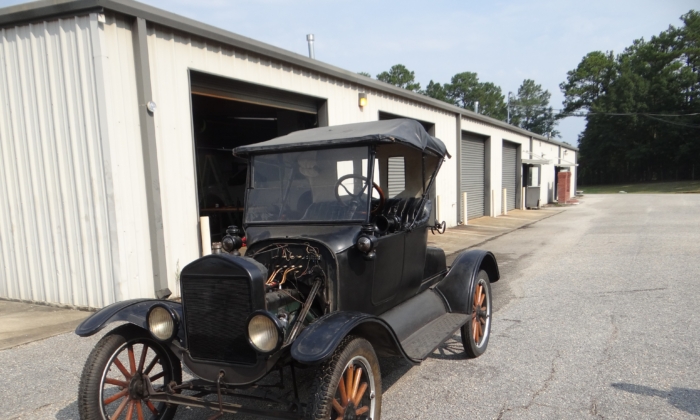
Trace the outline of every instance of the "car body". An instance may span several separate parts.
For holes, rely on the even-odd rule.
[[[177,405],[209,408],[219,412],[250,413],[270,418],[380,418],[381,408],[381,378],[376,356],[399,356],[418,364],[460,328],[467,357],[478,357],[487,348],[491,319],[490,283],[500,278],[495,257],[487,251],[474,250],[461,253],[448,268],[443,250],[427,246],[428,231],[441,228],[433,219],[430,193],[443,160],[450,157],[443,143],[427,133],[419,123],[408,118],[303,130],[262,143],[236,148],[234,154],[249,160],[244,229],[247,248],[243,257],[237,254],[243,242],[239,229],[231,226],[223,240],[224,253],[205,256],[187,265],[180,274],[181,302],[153,299],[125,301],[106,307],[83,322],[75,333],[89,337],[113,321],[127,322],[104,338],[87,361],[81,384],[82,418],[117,418],[150,411],[154,418],[171,418]],[[266,410],[224,402],[222,397],[250,388],[273,372],[297,368],[318,369],[308,402],[289,397],[283,410]],[[184,364],[196,379],[182,383],[180,364]],[[202,398],[207,393],[217,394],[217,403]],[[197,396],[182,395],[182,390],[200,390]]]

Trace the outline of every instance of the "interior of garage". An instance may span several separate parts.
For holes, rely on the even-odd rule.
[[[320,99],[197,72],[190,72],[193,132],[196,166],[196,181],[199,215],[209,217],[210,232],[212,241],[219,241],[227,226],[235,224],[240,227],[242,223],[247,173],[246,160],[233,156],[232,152],[235,147],[260,142],[301,130],[326,125],[325,110],[325,101]]]

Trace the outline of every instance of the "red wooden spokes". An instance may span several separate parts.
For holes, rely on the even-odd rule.
[[[118,387],[118,392],[103,399],[103,406],[106,407],[119,401],[119,404],[112,414],[108,416],[108,419],[113,420],[119,419],[123,414],[124,419],[131,420],[135,417],[139,420],[144,420],[144,410],[142,404],[145,403],[147,407],[153,415],[158,416],[159,412],[151,402],[131,395],[129,390],[130,384],[135,376],[144,374],[149,375],[157,365],[160,358],[148,345],[143,343],[137,365],[134,346],[130,344],[125,347],[113,358],[112,363],[123,376],[125,380],[121,378],[105,377],[103,387],[108,384]],[[162,370],[149,377],[150,381],[154,382],[162,378],[166,375],[166,371]],[[123,358],[128,360],[128,367],[122,362]],[[111,366],[108,370],[108,374],[113,373]],[[146,364],[149,357],[149,352],[152,359]]]
[[[155,407],[150,401],[146,401],[146,404],[149,409],[153,414],[157,416],[159,413]]]
[[[130,344],[128,347],[128,355],[130,367],[130,372],[132,376],[136,373],[135,358],[133,348]]]
[[[368,382],[362,382],[363,371],[362,367],[355,368],[351,363],[346,369],[339,382],[338,389],[339,400],[334,398],[332,401],[333,410],[337,413],[337,420],[341,420],[351,402],[355,410],[355,415],[359,416],[368,412],[370,408],[369,406],[360,407],[361,401],[368,388]]]
[[[484,335],[483,328],[486,322],[487,311],[486,302],[486,294],[485,289],[482,284],[478,283],[474,295],[474,300],[471,324],[471,328],[474,341],[478,346]]]
[[[137,412],[137,416],[138,420],[144,420],[142,405],[139,403],[137,403],[136,406]]]

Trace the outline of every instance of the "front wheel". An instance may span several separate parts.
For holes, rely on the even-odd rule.
[[[472,311],[470,320],[461,327],[461,335],[463,344],[467,358],[474,358],[478,357],[484,353],[488,345],[490,333],[492,306],[490,280],[486,271],[482,270],[478,273],[471,296],[472,306]]]
[[[321,366],[311,388],[310,401],[307,406],[309,411],[307,417],[314,420],[347,420],[352,419],[365,420],[369,419],[380,420],[381,406],[381,376],[378,360],[370,343],[362,338],[348,336],[341,343],[335,351],[332,357]]]
[[[164,403],[154,404],[144,397],[145,393],[143,377],[147,376],[155,390],[160,390],[172,381],[181,384],[182,376],[180,363],[172,352],[156,341],[147,332],[130,325],[117,328],[102,338],[95,347],[87,359],[80,381],[78,403],[81,420],[95,420],[138,419],[165,420],[172,419],[178,406]]]

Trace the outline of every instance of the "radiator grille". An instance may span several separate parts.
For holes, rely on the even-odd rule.
[[[247,277],[218,279],[188,278],[182,278],[182,294],[187,342],[190,354],[195,359],[244,364],[255,364],[257,355],[248,342],[246,320],[252,311],[250,291],[250,281]]]

